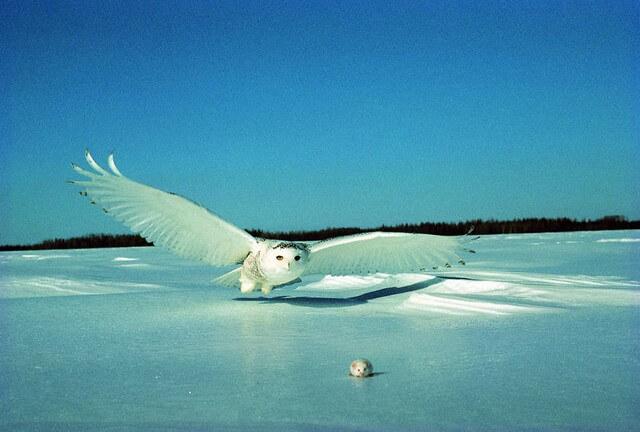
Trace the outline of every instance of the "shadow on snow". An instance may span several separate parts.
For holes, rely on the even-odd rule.
[[[435,278],[402,287],[389,287],[369,292],[356,296],[344,298],[328,297],[295,296],[257,297],[246,297],[234,298],[235,301],[259,302],[264,304],[277,303],[284,303],[299,306],[320,308],[327,307],[347,307],[365,304],[370,300],[411,292],[426,288],[436,284],[442,282],[443,278]]]

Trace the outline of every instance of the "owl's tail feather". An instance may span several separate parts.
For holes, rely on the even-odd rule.
[[[240,275],[242,267],[239,267],[235,269],[220,276],[211,281],[215,284],[220,285],[231,288],[235,288],[239,289],[241,284],[240,283]]]
[[[475,228],[473,225],[468,231],[467,233],[459,237],[458,237],[460,246],[461,245],[465,245],[469,243],[479,239],[481,237],[477,235],[472,235],[473,232]],[[462,250],[466,252],[472,253],[476,253],[475,250],[469,248],[463,247]]]

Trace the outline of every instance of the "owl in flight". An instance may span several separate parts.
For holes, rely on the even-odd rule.
[[[338,237],[322,241],[308,243],[256,238],[196,203],[173,193],[167,193],[124,177],[115,164],[112,153],[108,158],[109,172],[97,164],[88,150],[84,157],[93,171],[88,171],[72,163],[73,169],[88,179],[70,182],[83,188],[80,194],[89,197],[92,203],[100,205],[105,212],[156,245],[164,247],[185,258],[199,260],[214,266],[239,265],[239,267],[217,278],[214,282],[226,286],[239,287],[242,293],[252,292],[259,287],[264,294],[270,293],[273,287],[290,283],[307,274],[330,274],[334,275],[412,272],[447,268],[456,263],[465,265],[457,251],[474,252],[463,247],[469,236],[447,237],[434,235],[391,232],[374,232]]]

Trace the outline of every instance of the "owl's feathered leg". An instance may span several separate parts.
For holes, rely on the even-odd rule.
[[[269,295],[273,288],[273,286],[265,283],[263,283],[261,287],[262,294]]]
[[[243,274],[241,274],[240,279],[240,291],[244,294],[249,293],[255,290],[257,285],[257,282],[253,280],[248,278]]]

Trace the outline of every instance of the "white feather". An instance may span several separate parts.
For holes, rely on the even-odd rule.
[[[101,174],[104,175],[108,175],[109,173],[97,164],[92,156],[88,150],[85,150],[85,158],[90,166],[96,171]]]
[[[214,279],[212,283],[216,284],[231,288],[240,288],[241,284],[239,279],[241,274],[242,267],[239,267],[226,273]]]
[[[122,176],[121,172],[120,172],[115,163],[113,153],[110,153],[108,157],[108,163],[109,167],[113,173],[114,174],[117,176]]]
[[[456,251],[462,249],[460,238],[434,235],[387,232],[373,232],[335,238],[313,244],[310,248],[311,253],[304,274],[313,274],[317,273],[337,275],[364,274],[380,272],[391,273],[422,271],[445,268],[459,263],[461,259]]]
[[[131,180],[121,174],[110,155],[108,162],[112,174],[101,168],[87,150],[86,160],[96,173],[86,171],[74,165],[75,171],[91,179],[87,181],[73,182],[84,187],[88,196],[112,216],[156,245],[165,247],[186,258],[195,259],[217,266],[241,263],[257,244],[257,240],[245,231],[225,221],[205,208],[180,196],[162,191]]]

